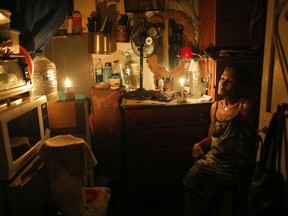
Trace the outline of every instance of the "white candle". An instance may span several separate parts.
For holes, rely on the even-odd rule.
[[[185,79],[183,78],[180,79],[181,89],[181,99],[184,99],[184,85]]]
[[[64,99],[69,100],[75,100],[75,93],[74,89],[72,85],[72,82],[67,78],[65,82],[65,96],[66,98]]]

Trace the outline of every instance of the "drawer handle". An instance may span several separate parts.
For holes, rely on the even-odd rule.
[[[199,115],[199,122],[203,122],[204,120],[204,114],[201,112]]]

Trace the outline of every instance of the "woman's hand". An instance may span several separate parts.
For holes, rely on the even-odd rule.
[[[197,143],[193,145],[192,154],[192,155],[194,159],[197,159],[204,154],[204,152],[201,147],[200,144],[201,143]]]

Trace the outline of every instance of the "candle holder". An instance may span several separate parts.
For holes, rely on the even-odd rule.
[[[185,97],[184,96],[184,85],[185,79],[183,78],[180,79],[181,89],[181,98],[177,99],[177,103],[185,103],[187,101]]]
[[[67,78],[66,77],[65,86],[64,92],[65,94],[65,100],[75,100],[76,96],[75,95],[75,91],[70,80]]]
[[[76,96],[75,98],[75,92],[73,87],[65,87],[64,94],[65,92],[65,100],[75,100]]]
[[[187,99],[185,98],[179,98],[175,101],[178,103],[186,103],[187,101]]]

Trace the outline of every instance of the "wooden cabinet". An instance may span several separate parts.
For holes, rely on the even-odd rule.
[[[257,16],[257,14],[253,14],[254,7],[256,7],[257,1],[253,0],[233,0],[235,1],[227,0],[208,0],[210,1],[203,0],[199,0],[199,25],[200,37],[199,35],[200,43],[199,41],[200,50],[204,50],[206,48],[211,46],[222,47],[250,47],[251,43],[251,20],[253,16]],[[259,17],[263,17],[259,13],[258,21],[259,23]],[[257,38],[261,41],[263,39]],[[263,12],[265,16],[265,12],[263,11]]]
[[[62,100],[56,101],[58,102],[48,104],[48,109],[49,123],[51,131],[51,137],[54,136],[64,134],[70,134],[76,137],[83,138],[89,146],[93,149],[93,144],[91,141],[91,137],[88,119],[89,113],[89,98],[85,98],[83,99],[79,99],[71,101],[66,101]],[[87,185],[92,186],[94,185],[94,172],[90,172],[87,178]],[[98,161],[97,157],[96,158]]]
[[[169,199],[183,200],[183,190],[182,179],[190,167],[193,163],[192,152],[192,148],[193,144],[207,136],[210,122],[209,116],[211,103],[200,103],[180,105],[146,106],[128,106],[122,103],[124,110],[125,134],[126,143],[124,147],[125,167],[125,192],[129,201],[140,201],[144,200],[153,201]]]
[[[62,134],[70,134],[74,136],[82,138],[91,146],[91,138],[89,125],[88,121],[89,109],[89,98],[80,99],[71,101],[58,101],[54,103],[48,104],[48,109],[49,123],[51,131],[51,136],[54,136]]]
[[[123,93],[124,89],[120,88],[114,90],[112,89],[106,89],[96,88],[92,86],[89,91],[90,101],[91,99],[92,110],[89,117],[89,121],[93,139],[95,143],[95,153],[98,163],[96,172],[98,176],[106,177],[108,179],[109,187],[111,188],[113,196],[111,197],[112,201],[119,197],[121,185],[120,181],[122,170],[122,153],[121,151],[123,139],[123,119],[122,110],[120,106],[121,97]]]

